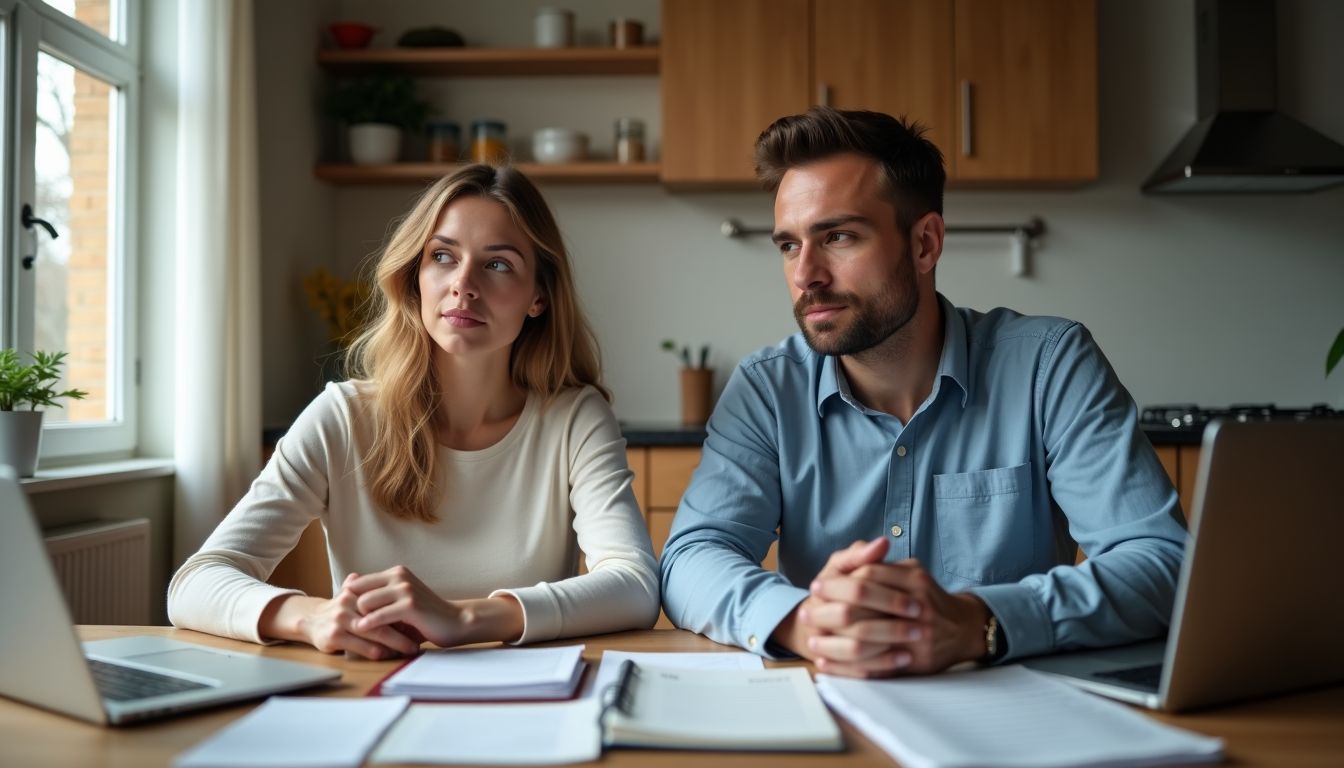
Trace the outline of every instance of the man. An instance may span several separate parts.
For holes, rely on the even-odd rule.
[[[801,333],[745,359],[734,372],[709,423],[702,459],[678,510],[662,559],[665,610],[675,624],[768,656],[802,655],[826,673],[865,676],[936,672],[963,661],[993,662],[1078,647],[1108,645],[1160,635],[1168,624],[1186,532],[1175,492],[1137,423],[1135,406],[1084,326],[1062,319],[957,308],[935,291],[934,274],[944,244],[942,156],[917,127],[883,114],[817,109],[773,123],[756,142],[756,173],[775,194],[775,232]],[[758,566],[778,532],[780,572]],[[1089,557],[1075,567],[1076,545]]]

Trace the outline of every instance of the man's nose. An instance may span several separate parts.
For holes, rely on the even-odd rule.
[[[792,279],[796,288],[803,291],[812,290],[829,286],[830,278],[821,249],[812,244],[806,242],[800,245],[800,252],[794,264]]]

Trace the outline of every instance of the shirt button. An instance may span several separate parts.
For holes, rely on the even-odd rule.
[[[893,525],[890,530],[893,537],[899,537],[903,534],[903,529],[898,525]]]
[[[907,450],[905,446],[901,445],[896,448],[896,455],[899,457],[905,457],[907,454]]]
[[[757,637],[755,635],[751,635],[747,640],[748,648],[755,648],[758,643]]]

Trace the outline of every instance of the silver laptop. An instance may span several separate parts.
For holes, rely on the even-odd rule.
[[[1314,421],[1246,423],[1214,422],[1204,433],[1190,528],[1191,535],[1179,578],[1172,623],[1167,640],[1115,648],[1064,654],[1025,661],[1025,667],[1060,675],[1084,689],[1155,709],[1178,711],[1344,680],[1344,611],[1337,609],[1344,586],[1341,546],[1344,537],[1344,418]]]
[[[0,695],[96,723],[120,724],[339,680],[339,671],[241,653],[232,653],[160,637],[130,636],[79,644],[62,594],[26,497],[11,467],[0,465]]]

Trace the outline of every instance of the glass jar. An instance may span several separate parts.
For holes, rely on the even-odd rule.
[[[615,123],[615,158],[617,162],[625,164],[641,162],[645,160],[644,122],[638,119],[626,117],[617,119]]]
[[[498,164],[507,160],[508,154],[506,139],[507,126],[503,121],[485,119],[473,121],[472,130],[471,158],[473,162]]]
[[[428,143],[428,160],[435,163],[454,163],[458,161],[461,155],[461,133],[460,126],[455,122],[442,121],[444,122],[431,122],[427,125]]]

